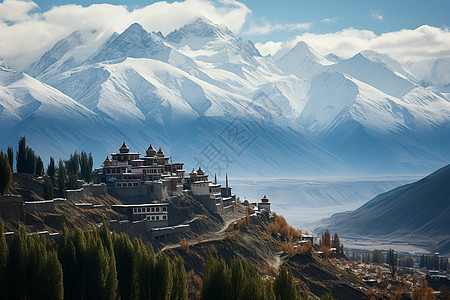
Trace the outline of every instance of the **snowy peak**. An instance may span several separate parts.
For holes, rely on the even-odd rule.
[[[206,38],[208,39],[225,38],[228,36],[234,37],[234,35],[229,29],[225,28],[213,23],[205,18],[201,17],[196,19],[192,22],[183,26],[183,27],[170,33],[167,37],[167,40],[172,43],[181,43],[184,39],[189,38]]]
[[[156,58],[159,56],[163,55],[167,56],[170,52],[171,48],[165,45],[157,35],[152,33],[148,33],[140,24],[135,23],[130,26],[122,33],[116,37],[112,36],[91,59],[87,60],[85,64],[89,64],[103,61],[119,59],[124,59],[128,57],[139,58]]]
[[[80,32],[76,31],[71,34],[65,38],[59,41],[49,50],[37,61],[25,69],[26,73],[34,77],[36,77],[46,72],[51,66],[55,64],[59,61],[68,53],[76,47],[83,44],[85,42]]]
[[[328,67],[328,70],[334,72],[339,72],[347,74],[378,89],[387,94],[397,97],[401,97],[413,89],[416,85],[405,77],[398,74],[386,67],[384,63],[377,61],[372,61],[359,52],[358,54],[348,59]]]
[[[382,64],[392,71],[397,75],[413,82],[417,83],[418,80],[407,70],[397,61],[390,57],[389,55],[378,53],[374,51],[368,50],[366,50],[361,52],[362,55],[367,58],[374,62],[380,63]]]
[[[285,53],[278,56],[277,63],[281,70],[289,74],[293,74],[302,79],[310,78],[324,71],[328,65],[334,64],[319,54],[307,44],[301,40],[291,49]]]

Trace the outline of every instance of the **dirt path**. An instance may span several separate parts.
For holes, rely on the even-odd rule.
[[[228,216],[225,216],[226,220],[224,224],[219,231],[211,232],[205,234],[201,236],[201,240],[197,238],[188,240],[188,241],[190,245],[194,245],[207,242],[222,240],[226,235],[226,230],[229,226],[232,223],[243,218],[243,216],[235,216],[227,218],[226,217]],[[171,249],[175,249],[180,247],[180,246],[179,242],[178,244],[170,244],[165,246],[161,251],[165,251]],[[196,219],[197,217],[193,219],[190,222]]]

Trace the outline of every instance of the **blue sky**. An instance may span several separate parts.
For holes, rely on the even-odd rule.
[[[246,0],[240,2],[245,4],[251,11],[248,24],[244,27],[241,35],[255,42],[280,41],[304,32],[321,33],[335,32],[349,27],[370,30],[377,34],[405,29],[414,29],[422,25],[429,25],[441,28],[450,28],[450,1],[446,0],[379,0],[375,1],[353,0],[338,1],[334,0],[319,1],[303,0],[288,0],[268,1]],[[106,1],[36,0],[35,3],[39,5],[41,11],[46,11],[52,7],[67,4],[74,4],[86,6],[96,3],[108,3],[116,5],[125,5],[131,10],[144,7],[158,1],[146,1],[140,0],[122,1],[114,0]],[[265,24],[277,25],[285,25],[284,30],[277,30],[264,34],[260,33],[256,34],[247,33],[244,29],[250,25],[261,26]],[[309,24],[308,28],[303,27],[299,29],[289,28],[288,24]],[[165,1],[171,3],[176,1]]]

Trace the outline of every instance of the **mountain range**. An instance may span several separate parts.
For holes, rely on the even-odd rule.
[[[20,135],[26,135],[30,145],[47,160],[49,155],[65,157],[76,149],[92,151],[97,166],[109,152],[115,152],[124,140],[135,151],[143,152],[150,144],[162,146],[164,151],[175,160],[186,162],[187,168],[201,165],[210,173],[230,172],[241,175],[295,176],[302,174],[352,174],[356,172],[374,174],[424,173],[447,163],[450,158],[450,85],[446,59],[436,60],[433,73],[436,83],[425,87],[407,68],[388,56],[367,50],[345,60],[334,55],[322,56],[302,41],[292,48],[272,56],[262,56],[252,42],[236,37],[233,32],[201,17],[165,36],[158,32],[147,32],[140,24],[133,24],[120,34],[116,33],[103,42],[94,44],[80,32],[75,32],[58,42],[35,62],[22,70],[11,70],[4,61],[0,66],[0,123],[2,127],[1,146],[15,145]]]
[[[341,236],[352,239],[358,238],[377,239],[407,242],[411,244],[421,245],[427,248],[444,253],[450,253],[450,221],[448,217],[450,213],[450,164],[413,183],[401,186],[377,196],[354,211],[335,214],[330,218],[323,221],[322,226],[334,231],[338,231]]]

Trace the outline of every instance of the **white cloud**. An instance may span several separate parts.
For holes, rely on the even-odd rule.
[[[335,18],[326,18],[321,20],[320,22],[325,23],[335,23],[337,21],[337,17],[333,17]]]
[[[371,50],[388,55],[401,62],[416,61],[425,61],[450,56],[450,32],[447,30],[425,25],[413,30],[405,29],[398,31],[386,33],[378,35],[371,31],[367,30],[360,30],[351,28],[333,33],[321,34],[305,33],[283,43],[271,42],[261,44],[257,43],[256,46],[263,55],[274,54],[282,49],[291,48],[300,41],[304,41],[321,54],[325,55],[332,53],[344,58],[350,57],[364,50]]]
[[[371,15],[372,19],[382,22],[383,20],[383,14],[382,16],[381,12],[377,11],[376,12],[372,12]]]
[[[312,25],[312,23],[302,23],[280,24],[271,24],[265,21],[260,25],[254,24],[254,23],[250,25],[248,30],[244,34],[251,35],[266,35],[274,32],[281,31],[298,31],[302,30],[302,31],[310,29]]]
[[[5,0],[0,6],[0,57],[4,57],[11,66],[18,68],[22,68],[38,58],[56,42],[76,30],[88,32],[95,31],[96,42],[104,40],[114,32],[121,32],[134,22],[139,22],[147,31],[161,31],[164,35],[201,16],[209,19],[214,23],[224,25],[236,32],[240,31],[251,11],[245,4],[234,0],[222,0],[218,2],[206,0],[188,0],[170,3],[164,2],[159,2],[129,11],[126,6],[105,4],[95,4],[85,7],[78,5],[66,5],[56,6],[48,11],[42,12],[37,11],[38,6],[32,1]]]

